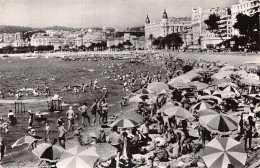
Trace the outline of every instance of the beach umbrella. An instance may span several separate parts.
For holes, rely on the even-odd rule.
[[[220,92],[221,94],[221,98],[224,99],[230,98],[234,98],[238,95],[237,94],[231,91],[222,91]]]
[[[46,160],[50,162],[54,162],[58,161],[58,158],[59,160],[62,153],[65,149],[60,146],[50,144],[46,143],[44,143],[39,145],[38,144],[37,148],[33,149],[32,152],[33,153],[37,156],[38,156],[40,160]]]
[[[243,79],[239,82],[249,85],[260,85],[260,81],[255,79],[250,79],[252,78],[248,79],[250,78],[246,78],[244,79]]]
[[[226,71],[235,70],[236,68],[232,65],[228,66],[226,66],[222,67],[219,71]]]
[[[197,98],[200,100],[212,100],[218,104],[220,104],[222,101],[222,99],[216,96],[210,95],[204,95],[206,96],[201,96]]]
[[[212,96],[215,96],[221,98],[221,91],[217,90],[215,90],[214,92],[213,90]]]
[[[176,118],[184,119],[193,120],[194,118],[192,114],[190,112],[183,108],[179,106],[174,106],[163,110],[161,110],[164,114],[168,116],[173,116],[174,114]]]
[[[136,121],[129,119],[119,119],[115,121],[109,126],[111,127],[116,126],[120,128],[130,128],[135,127],[140,124]]]
[[[229,86],[233,87],[238,88],[238,85],[234,83],[230,82],[226,82],[216,85],[219,87],[225,87]]]
[[[211,78],[217,80],[219,80],[230,77],[230,75],[234,72],[232,71],[219,71],[219,72],[212,75]]]
[[[168,101],[170,102],[166,102],[160,109],[160,111],[163,111],[169,108],[177,106],[181,106],[183,105],[179,102],[175,101]]]
[[[109,159],[117,156],[117,152],[118,152],[117,148],[116,148],[110,144],[108,143],[97,143],[95,146],[96,152],[103,161],[105,161]]]
[[[209,89],[204,89],[203,91],[204,95],[212,95],[214,91],[213,91]]]
[[[193,81],[189,83],[189,85],[194,86],[198,89],[196,90],[202,90],[207,88],[208,86],[208,84],[196,81]]]
[[[135,92],[137,94],[155,94],[155,92],[145,88],[141,89],[140,89]]]
[[[168,91],[169,90],[169,86],[166,84],[162,82],[152,82],[154,83],[150,83],[147,87],[147,89],[148,89],[156,93],[157,94],[158,94],[164,89]]]
[[[216,85],[216,86],[223,83],[227,83],[231,82],[231,79],[228,77],[224,77],[226,78],[222,78],[215,80],[216,81],[212,82],[212,85]]]
[[[167,83],[171,86],[171,87],[179,89],[183,88],[187,88],[191,87],[187,84],[182,82],[172,82],[174,83],[169,83],[171,84]]]
[[[140,98],[140,95],[135,95],[137,96],[134,96],[130,98],[129,97],[129,102],[143,102],[143,99]]]
[[[170,90],[167,90],[163,89],[158,95],[166,94],[170,93]]]
[[[119,119],[128,119],[136,121],[137,123],[141,123],[143,120],[143,116],[135,112],[131,112],[127,113],[124,113],[116,118]]]
[[[235,121],[231,118],[223,113],[220,113],[214,110],[210,109],[204,109],[206,110],[201,110],[199,114],[200,114],[199,119],[200,123],[209,130],[213,132],[216,132],[220,134],[228,134],[232,131],[237,130],[237,122]]]
[[[213,107],[212,105],[207,102],[203,101],[200,102],[192,106],[193,111],[194,110],[198,110],[198,111],[206,109],[209,109]]]
[[[35,138],[31,136],[26,136],[25,134],[25,136],[19,139],[11,146],[12,148],[18,146],[25,144],[30,144],[38,139],[35,139]]]
[[[240,96],[240,94],[236,88],[230,86],[226,87],[223,91],[230,91],[236,93],[237,96]]]
[[[222,138],[216,138],[206,144],[203,153],[203,159],[208,168],[227,168],[228,164],[232,164],[235,168],[240,168],[244,166],[246,162],[247,159],[247,155],[241,143],[229,137],[224,137]]]
[[[95,147],[88,148],[84,146],[82,146],[78,145],[64,151],[61,155],[60,161],[56,163],[57,168],[93,168],[96,162],[99,158],[99,156],[96,151]]]

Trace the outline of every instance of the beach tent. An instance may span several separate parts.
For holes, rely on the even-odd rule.
[[[241,143],[229,137],[224,137],[222,138],[216,138],[211,141],[205,145],[204,151],[203,154],[203,159],[208,168],[227,168],[228,164],[232,164],[235,168],[240,168],[244,166],[246,162],[247,158],[247,155]]]
[[[231,118],[225,114],[220,112],[220,113],[212,109],[204,109],[206,110],[201,110],[199,114],[200,114],[199,119],[200,123],[211,132],[215,132],[221,134],[230,134],[232,131],[237,130],[238,124],[238,123]]]

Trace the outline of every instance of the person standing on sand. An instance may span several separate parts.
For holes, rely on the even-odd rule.
[[[45,142],[51,141],[50,140],[50,127],[48,122],[46,122],[45,125]]]
[[[96,109],[98,116],[98,124],[102,123],[101,122],[101,107],[102,109],[101,105],[102,99],[99,99],[97,102],[97,109]]]
[[[59,117],[56,122],[57,126],[61,126],[63,122],[64,123],[65,123],[63,119],[62,120],[62,116],[59,116]]]
[[[105,123],[103,122],[107,123],[108,119],[107,121],[108,117],[108,111],[109,105],[106,99],[104,98],[101,104],[102,110],[101,114],[102,112],[102,122]]]
[[[59,128],[58,126],[59,135],[58,139],[61,146],[65,149],[65,135],[67,132],[67,131],[64,127],[64,121],[61,126],[60,124]]]
[[[92,122],[92,123],[94,126],[96,122],[96,118],[97,110],[98,101],[96,98],[92,106],[91,107],[92,119],[93,117]]]
[[[90,126],[91,122],[90,124],[90,118],[88,114],[87,113],[87,109],[88,109],[86,101],[85,103],[84,101],[83,106],[79,107],[78,109],[82,114],[82,127],[86,127],[85,126],[84,122],[86,117],[88,119],[88,123]]]
[[[28,126],[31,127],[32,127],[33,123],[33,111],[32,110],[28,110],[29,116]]]
[[[0,160],[2,160],[3,159],[6,148],[6,144],[4,140],[0,137],[0,145],[1,155],[1,159]]]
[[[69,132],[71,128],[73,131],[74,124],[74,120],[75,114],[73,110],[72,111],[72,106],[70,106],[69,109],[66,114],[68,117],[68,130]]]

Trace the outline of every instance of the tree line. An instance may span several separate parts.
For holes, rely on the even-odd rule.
[[[152,33],[150,36],[149,34],[149,38],[152,42],[152,45],[156,47],[158,49],[166,49],[164,48],[175,50],[175,49],[179,49],[183,44],[184,43],[183,40],[178,33],[174,33],[170,34],[165,37],[161,37],[161,36],[157,38],[154,39]]]
[[[222,32],[219,21],[221,20],[220,16],[215,14],[211,14],[208,19],[203,22],[207,25],[207,30],[208,30],[213,33],[217,34],[221,37],[222,41],[219,45],[219,46],[223,45],[227,47],[231,47],[235,50],[239,50],[240,47],[247,48],[253,51],[258,49],[257,44],[259,48],[259,13],[256,13],[252,16],[250,16],[240,13],[235,17],[237,21],[233,26],[234,29],[238,30],[238,31],[240,35],[235,35],[231,37],[231,39],[225,41],[222,37],[223,37]],[[233,41],[235,45],[231,46],[230,42]]]

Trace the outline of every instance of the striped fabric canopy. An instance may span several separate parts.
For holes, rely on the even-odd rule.
[[[97,154],[99,155],[100,159],[104,160],[105,161],[111,158],[116,156],[117,154],[117,149],[110,144],[108,143],[97,143],[95,146]]]
[[[115,121],[109,126],[111,127],[116,126],[120,128],[129,128],[136,127],[139,123],[133,120],[129,119],[120,119]]]
[[[56,164],[57,168],[93,168],[95,164],[99,157],[99,156],[96,151],[95,147],[88,148],[84,146],[77,145],[63,152],[61,156],[60,161]]]
[[[46,160],[50,162],[56,162],[59,158],[60,160],[60,157],[62,153],[65,149],[60,146],[48,144],[49,143],[44,143],[39,145],[38,144],[37,148],[33,149],[32,152],[42,160]]]
[[[233,139],[229,137],[224,137],[222,138],[216,138],[211,141],[205,145],[203,156],[203,159],[208,168],[227,168],[229,163],[230,164],[232,165],[236,168],[240,168],[244,166],[247,158],[247,155],[244,149],[242,144]]]
[[[228,134],[232,131],[237,130],[237,122],[232,119],[228,116],[223,113],[219,113],[211,109],[200,110],[200,115],[199,120],[202,125],[208,129],[213,132],[216,132],[220,134]]]
[[[193,106],[192,107],[193,110],[198,110],[198,111],[206,109],[209,109],[213,106],[207,102],[203,101],[202,101],[198,103]]]

